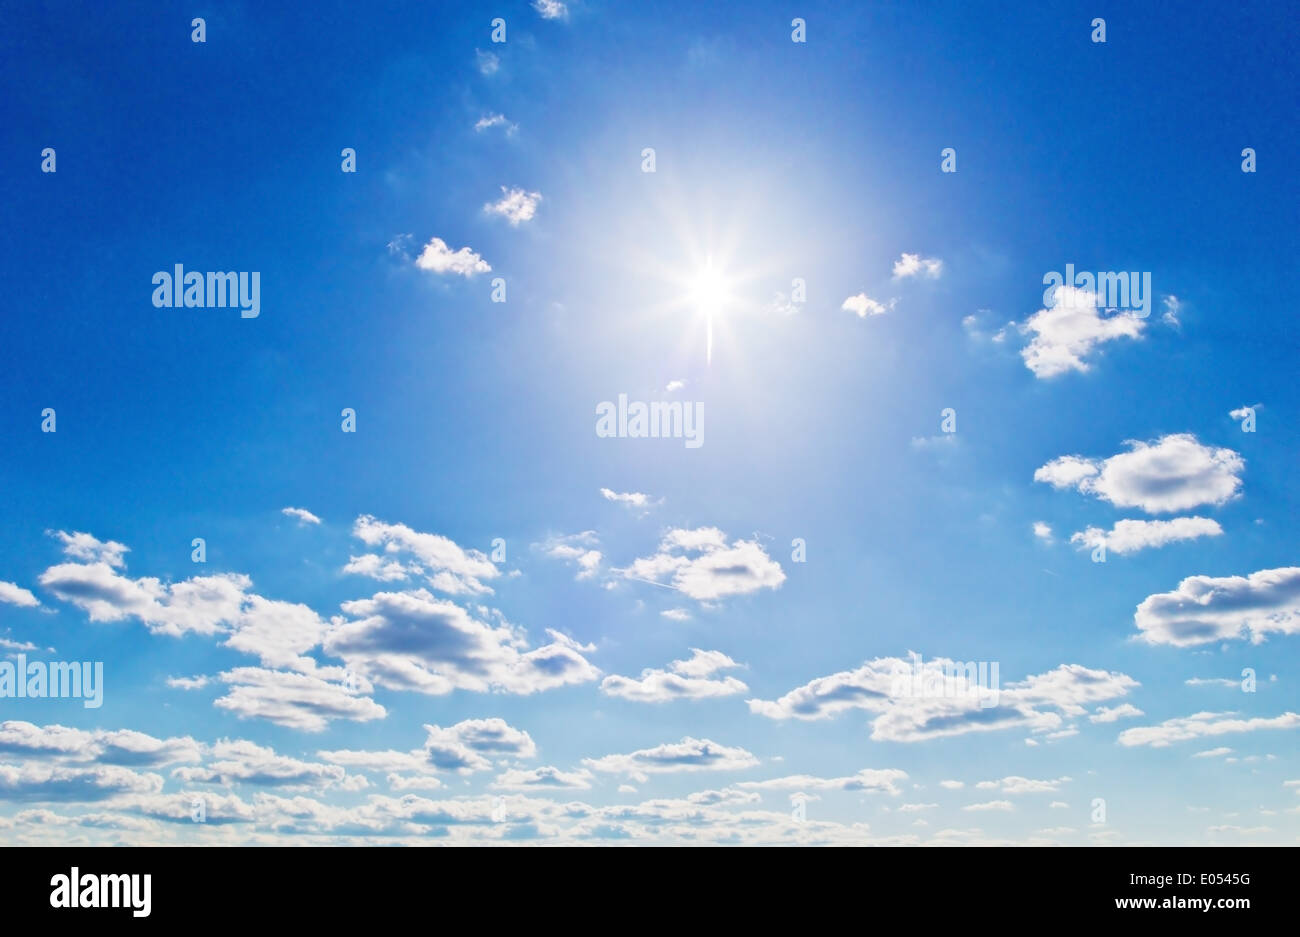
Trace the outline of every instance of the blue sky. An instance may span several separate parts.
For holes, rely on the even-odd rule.
[[[1300,607],[1291,469],[1300,450],[1289,273],[1295,256],[1295,125],[1281,116],[1293,96],[1296,43],[1281,3],[1215,12],[1046,3],[1014,14],[967,4],[669,6],[593,3],[322,5],[310,14],[244,5],[135,11],[27,10],[1,40],[7,315],[2,318],[5,523],[0,528],[0,632],[10,659],[104,662],[103,706],[67,699],[0,699],[0,836],[11,842],[387,841],[1294,843],[1299,832],[1296,670]],[[155,307],[152,277],[174,268],[259,273],[261,309]],[[599,437],[596,407],[619,396],[702,411],[702,439]],[[899,695],[890,674],[921,659],[998,664],[1000,697]],[[1096,306],[1091,291],[1044,295],[1045,275],[1073,269],[1150,275],[1149,313]]]

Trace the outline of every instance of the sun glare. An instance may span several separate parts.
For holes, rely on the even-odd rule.
[[[710,259],[695,275],[689,283],[688,300],[706,320],[707,334],[706,360],[711,363],[713,319],[724,311],[731,298],[729,281],[725,275],[715,267]]]

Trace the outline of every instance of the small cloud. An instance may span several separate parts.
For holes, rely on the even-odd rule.
[[[453,252],[441,238],[435,237],[428,242],[414,264],[420,269],[437,274],[452,274],[471,277],[477,274],[491,271],[491,266],[467,246]]]
[[[1233,749],[1229,747],[1219,747],[1206,750],[1196,753],[1193,757],[1202,758],[1213,758],[1225,756],[1233,752]]]
[[[691,619],[691,615],[687,610],[680,608],[675,608],[662,611],[660,616],[676,621],[683,622]]]
[[[508,188],[501,185],[502,198],[496,202],[484,204],[484,211],[503,217],[513,226],[517,227],[521,223],[531,220],[535,215],[537,206],[542,197],[539,192],[527,192],[520,188]]]
[[[490,76],[496,73],[499,69],[500,65],[500,61],[498,56],[490,52],[485,52],[481,50],[476,50],[476,63],[480,73],[486,76]]]
[[[188,691],[200,689],[207,685],[211,681],[208,676],[201,675],[192,677],[168,677],[165,684],[169,687]]]
[[[883,314],[893,308],[896,300],[891,300],[887,306],[869,297],[864,293],[859,293],[846,299],[842,304],[841,309],[853,312],[861,318]]]
[[[15,605],[21,607],[35,607],[41,604],[32,592],[13,583],[0,581],[0,603]]]
[[[1176,328],[1181,324],[1177,314],[1181,311],[1182,305],[1177,296],[1172,295],[1168,295],[1163,298],[1164,311],[1162,317],[1162,321]]]
[[[900,259],[893,264],[893,277],[899,279],[921,276],[931,279],[936,279],[942,274],[943,262],[936,258],[923,258],[918,254],[902,253]]]
[[[622,504],[631,509],[639,509],[643,511],[661,503],[663,499],[655,500],[645,493],[635,492],[616,492],[608,488],[602,487],[599,491],[606,500]]]
[[[534,0],[533,7],[544,19],[553,20],[563,20],[568,18],[568,9],[566,4],[560,0]]]
[[[309,511],[305,509],[293,507],[286,507],[280,512],[286,516],[294,517],[298,519],[301,526],[310,525],[317,525],[321,524],[321,519]]]
[[[682,389],[686,386],[686,382],[682,380],[672,380],[666,385],[665,390],[666,393],[672,393]]]
[[[1043,521],[1035,521],[1032,526],[1033,533],[1036,538],[1044,542],[1049,544],[1053,542],[1052,527]]]
[[[502,127],[507,136],[512,136],[518,131],[518,125],[508,120],[503,114],[498,113],[483,116],[475,123],[474,127],[475,131],[480,133],[494,127]]]

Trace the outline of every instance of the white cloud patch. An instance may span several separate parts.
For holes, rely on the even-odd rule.
[[[532,5],[542,18],[549,20],[560,20],[567,19],[569,12],[566,4],[560,0],[534,0]]]
[[[602,552],[594,548],[599,542],[595,532],[588,530],[573,535],[553,536],[543,543],[533,545],[535,549],[539,549],[546,555],[563,561],[577,567],[577,572],[575,578],[579,580],[593,578],[599,571],[603,557]]]
[[[872,792],[885,793],[896,796],[902,793],[899,783],[908,779],[907,773],[899,769],[863,769],[854,775],[836,778],[823,778],[806,775],[794,775],[760,781],[742,782],[735,786],[747,790],[827,790]]]
[[[893,276],[898,279],[921,277],[936,279],[940,277],[943,267],[943,262],[936,258],[924,258],[918,254],[904,252],[893,266]]]
[[[1099,345],[1123,338],[1140,338],[1146,321],[1130,313],[1105,316],[1097,306],[1095,293],[1069,286],[1056,287],[1053,306],[1036,311],[1019,330],[1024,334],[1033,334],[1031,341],[1020,353],[1026,365],[1039,379],[1052,378],[1071,371],[1088,372],[1092,366],[1086,359]]]
[[[404,555],[410,555],[419,564],[407,567],[408,571],[426,576],[431,589],[452,595],[491,594],[493,590],[484,582],[500,575],[499,569],[479,550],[463,548],[450,539],[437,534],[418,532],[404,524],[390,524],[364,514],[354,524],[353,535],[371,548],[382,547],[390,559]],[[349,572],[371,569],[390,577],[396,570],[392,565],[354,557],[344,569]]]
[[[724,746],[710,740],[685,737],[680,742],[663,744],[653,748],[638,750],[628,754],[613,754],[598,758],[583,759],[583,764],[593,771],[626,775],[639,783],[644,783],[651,774],[701,771],[706,770],[741,770],[756,766],[759,762],[753,754],[742,748]]]
[[[894,307],[893,299],[887,306],[869,297],[864,292],[848,297],[842,304],[841,309],[855,313],[860,318],[884,314]]]
[[[1104,459],[1091,459],[1075,455],[1060,457],[1035,470],[1034,480],[1047,483],[1058,489],[1073,488],[1122,508],[1135,506],[1149,514],[1182,511],[1202,505],[1220,505],[1237,496],[1245,461],[1234,450],[1203,445],[1191,434],[1172,434],[1152,442],[1128,441],[1129,451]]]
[[[510,769],[498,776],[492,785],[493,788],[505,790],[545,790],[578,789],[583,790],[591,788],[594,775],[585,769],[567,772],[551,766],[545,766],[532,769]]]
[[[670,530],[663,538],[657,554],[636,560],[622,572],[626,577],[668,585],[699,601],[709,601],[755,592],[765,588],[779,588],[786,578],[779,564],[770,558],[757,540],[737,540],[728,544],[726,535],[717,528],[679,529]]]
[[[1123,697],[1139,684],[1128,675],[1070,664],[1002,686],[995,697],[976,682],[954,677],[958,663],[938,657],[921,664],[920,685],[942,687],[943,693],[914,694],[899,692],[900,680],[906,686],[916,682],[912,662],[897,658],[876,658],[853,670],[818,678],[774,701],[752,699],[747,702],[752,712],[774,719],[823,720],[856,709],[873,714],[871,738],[878,741],[917,741],[1015,727],[1028,728],[1035,733],[1059,733],[1066,718],[1085,715],[1084,705]]]
[[[499,200],[484,205],[485,212],[503,217],[513,226],[517,226],[532,219],[536,213],[537,206],[542,197],[539,192],[528,192],[520,188],[509,188],[501,186],[502,196]]]
[[[1120,733],[1118,740],[1120,744],[1129,747],[1140,746],[1165,747],[1180,741],[1264,730],[1287,730],[1300,728],[1300,714],[1287,712],[1275,717],[1240,718],[1233,712],[1222,713],[1202,712],[1191,716],[1169,719],[1155,726],[1129,728]]]
[[[694,700],[723,697],[747,692],[748,686],[733,676],[718,677],[718,671],[741,666],[723,653],[692,648],[692,655],[689,659],[673,661],[666,669],[645,669],[639,678],[610,675],[603,680],[600,689],[604,694],[639,702],[658,703],[684,699]]]
[[[296,518],[302,525],[317,525],[321,524],[321,519],[306,509],[294,507],[284,507],[281,512],[284,515]]]
[[[1093,526],[1071,535],[1071,542],[1087,549],[1092,549],[1103,544],[1108,551],[1121,555],[1133,553],[1144,549],[1161,547],[1171,543],[1221,535],[1224,531],[1218,522],[1205,517],[1181,517],[1168,520],[1119,520],[1109,532]]]
[[[448,274],[472,277],[480,273],[490,272],[492,268],[482,257],[466,246],[453,251],[441,238],[433,237],[425,246],[415,261],[415,265],[420,269],[440,275]]]
[[[1149,643],[1190,646],[1232,639],[1248,639],[1253,643],[1261,643],[1271,634],[1293,635],[1300,631],[1300,566],[1257,571],[1247,576],[1214,577],[1199,575],[1184,578],[1175,591],[1150,595],[1136,608],[1135,621],[1141,638]]]
[[[478,120],[474,126],[475,131],[480,133],[494,127],[502,127],[507,136],[512,136],[518,131],[518,125],[508,120],[503,114],[498,114],[485,115]]]
[[[1089,721],[1093,723],[1112,723],[1124,718],[1131,718],[1144,715],[1143,711],[1130,703],[1124,703],[1114,707],[1098,707],[1093,714],[1089,716]]]
[[[317,675],[250,667],[241,667],[219,674],[220,679],[229,685],[228,693],[214,702],[215,706],[230,711],[241,719],[258,718],[291,728],[312,732],[323,731],[332,720],[370,721],[386,716],[386,710],[372,699],[350,689],[342,683],[333,682]]]
[[[11,582],[0,581],[0,602],[21,607],[36,607],[41,604],[32,592]]]
[[[447,694],[457,689],[479,692],[499,691],[526,694],[596,679],[600,672],[584,658],[572,641],[560,640],[530,651],[524,632],[506,623],[493,624],[475,617],[462,607],[422,590],[378,593],[370,598],[345,602],[342,608],[348,619],[336,619],[322,644],[327,652],[346,661],[348,668],[383,686],[435,695]]]

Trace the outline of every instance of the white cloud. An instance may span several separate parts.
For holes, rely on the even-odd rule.
[[[644,580],[668,585],[699,601],[708,601],[755,592],[765,588],[779,588],[786,578],[781,566],[769,557],[757,540],[737,540],[728,545],[726,535],[717,528],[671,529],[662,539],[657,554],[636,560],[622,571],[627,578]]]
[[[685,609],[679,608],[673,608],[661,611],[660,615],[671,620],[680,622],[691,620],[691,613]]]
[[[964,782],[957,780],[941,780],[939,783],[941,787],[951,790],[959,790],[965,787]]]
[[[1084,705],[1124,696],[1139,684],[1125,674],[1070,665],[1001,686],[995,698],[987,688],[952,677],[959,664],[941,657],[922,662],[920,683],[944,689],[942,693],[908,694],[896,692],[900,682],[913,683],[913,662],[897,658],[876,658],[856,669],[818,678],[776,700],[751,699],[747,702],[752,712],[774,719],[822,720],[853,710],[871,712],[872,738],[879,741],[916,741],[1014,727],[1026,727],[1039,734],[1060,732],[1065,718],[1084,715]]]
[[[536,756],[537,748],[531,736],[525,731],[514,728],[499,718],[465,720],[448,728],[431,725],[423,726],[428,734],[424,748],[426,761],[439,769],[468,773],[489,769],[491,758],[531,758]]]
[[[32,592],[13,583],[0,580],[0,602],[21,607],[35,607],[41,604]]]
[[[481,50],[476,50],[476,63],[480,73],[486,76],[490,76],[494,74],[499,70],[500,64],[500,60],[498,56],[490,52],[485,52]]]
[[[544,766],[528,770],[510,769],[498,776],[492,785],[493,788],[505,790],[571,789],[590,789],[594,774],[584,769],[568,772],[549,766]]]
[[[577,567],[576,579],[580,580],[593,578],[599,570],[602,559],[602,553],[594,548],[598,543],[598,539],[594,531],[587,530],[576,534],[552,537],[541,544],[533,544],[534,548],[540,549],[545,555],[564,561]]]
[[[1176,512],[1207,504],[1220,505],[1235,497],[1241,484],[1244,461],[1234,450],[1201,445],[1193,434],[1172,434],[1152,442],[1128,441],[1129,451],[1103,459],[1091,459],[1075,455],[1060,457],[1035,470],[1034,480],[1047,483],[1058,489],[1073,488],[1119,507],[1136,507],[1150,514]]]
[[[1175,327],[1180,326],[1180,321],[1178,315],[1182,308],[1182,304],[1176,295],[1166,295],[1162,301],[1164,308],[1162,319],[1165,323]]]
[[[741,666],[719,651],[703,651],[692,647],[692,658],[670,662],[667,669],[644,669],[639,679],[612,675],[603,680],[600,689],[604,694],[640,702],[658,703],[684,699],[695,700],[733,695],[748,691],[746,684],[731,676],[719,678],[714,675],[719,671]]]
[[[438,274],[451,274],[471,277],[480,273],[490,272],[492,268],[486,261],[467,246],[454,251],[440,238],[434,236],[426,245],[414,263],[419,269]]]
[[[176,768],[172,773],[175,778],[188,783],[219,783],[227,786],[238,783],[295,788],[319,788],[330,787],[343,783],[346,777],[345,769],[337,765],[303,761],[275,753],[273,749],[245,740],[221,740],[212,746],[209,758],[201,766]]]
[[[390,524],[364,514],[354,523],[353,536],[372,548],[382,546],[390,557],[406,553],[414,557],[420,565],[407,567],[409,572],[426,575],[429,587],[451,595],[490,594],[494,591],[483,581],[495,578],[501,573],[483,552],[473,549],[466,550],[448,538],[437,534],[417,532],[404,524]],[[344,571],[374,570],[385,575],[377,578],[392,578],[398,568],[391,565],[353,557]]]
[[[724,746],[710,740],[685,737],[679,742],[662,744],[653,748],[638,750],[628,754],[613,754],[597,758],[583,759],[583,764],[593,770],[605,773],[625,774],[638,783],[645,782],[650,774],[685,772],[705,770],[741,770],[756,766],[759,762],[753,754],[742,748]]]
[[[293,507],[284,507],[281,512],[284,515],[297,518],[302,525],[320,525],[321,519],[309,511],[305,509]]]
[[[568,9],[565,3],[560,0],[533,0],[533,8],[545,19],[551,20],[560,19],[567,19],[568,15]]]
[[[55,724],[42,726],[22,721],[12,720],[0,723],[0,754],[35,759],[51,759],[141,768],[200,761],[203,749],[193,738],[186,736],[161,739],[133,730],[83,730]]]
[[[1111,723],[1123,718],[1130,718],[1144,715],[1143,711],[1130,703],[1123,703],[1118,706],[1112,707],[1101,706],[1089,717],[1089,721],[1093,723]]]
[[[204,674],[192,677],[168,677],[166,680],[166,685],[172,688],[187,690],[185,691],[201,689],[210,683],[210,678]]]
[[[1166,747],[1175,742],[1234,733],[1240,733],[1271,729],[1300,729],[1300,714],[1287,712],[1275,717],[1235,718],[1235,713],[1222,713],[1202,712],[1190,716],[1170,719],[1156,726],[1138,727],[1125,730],[1117,737],[1120,744],[1129,747],[1148,745],[1154,747]]]
[[[1005,800],[997,800],[987,802],[970,804],[960,808],[965,811],[1013,811],[1015,808],[1012,802]]]
[[[595,680],[599,673],[569,641],[559,640],[531,651],[522,632],[506,623],[494,625],[476,618],[462,607],[422,590],[378,593],[370,598],[344,602],[341,608],[350,619],[335,619],[322,645],[327,652],[345,660],[349,668],[382,686],[440,696],[458,689],[480,692],[501,691],[526,695],[564,685]]]
[[[1203,758],[1212,758],[1221,757],[1232,753],[1233,749],[1229,747],[1219,747],[1195,753],[1192,757]]]
[[[66,556],[89,564],[101,563],[113,567],[124,567],[123,553],[129,552],[129,548],[122,544],[114,541],[100,541],[91,534],[82,532],[67,533],[63,531],[56,531],[52,534],[63,543],[63,551]]]
[[[1035,521],[1032,526],[1033,533],[1036,538],[1047,543],[1053,542],[1053,535],[1051,526],[1044,522],[1040,521]]]
[[[666,393],[672,393],[682,389],[686,386],[686,382],[682,380],[672,380],[666,385],[665,390]]]
[[[535,215],[537,206],[542,197],[539,192],[527,192],[520,188],[509,188],[501,186],[502,196],[499,200],[484,205],[485,212],[503,217],[513,226],[517,227],[521,223],[531,220]]]
[[[498,126],[503,127],[507,136],[512,136],[518,131],[518,125],[508,120],[503,114],[498,113],[483,116],[475,123],[474,128],[477,133]]]
[[[1119,520],[1109,532],[1092,526],[1071,536],[1071,542],[1090,549],[1103,544],[1108,551],[1121,555],[1133,553],[1143,549],[1163,546],[1170,543],[1196,539],[1201,537],[1222,535],[1223,531],[1218,522],[1205,517],[1181,517],[1168,520]]]
[[[1235,680],[1224,678],[1189,678],[1184,681],[1184,684],[1190,686],[1216,686],[1236,689],[1240,684]]]
[[[599,492],[606,500],[625,505],[629,508],[640,509],[646,509],[661,503],[661,500],[657,501],[645,493],[633,492],[619,493],[608,488],[602,487]]]
[[[806,775],[794,775],[759,781],[741,782],[735,786],[747,790],[829,790],[879,792],[897,796],[902,793],[899,783],[908,778],[907,772],[897,769],[863,769],[854,775],[836,778],[823,778]]]
[[[1123,338],[1139,338],[1146,322],[1129,312],[1105,317],[1097,306],[1095,293],[1073,287],[1062,286],[1055,289],[1053,306],[1038,311],[1027,320],[1021,330],[1024,334],[1033,333],[1033,339],[1020,353],[1026,365],[1039,379],[1051,378],[1070,371],[1087,372],[1091,366],[1085,359],[1098,345]]]
[[[936,279],[942,274],[943,262],[936,258],[924,258],[919,255],[904,252],[893,266],[893,276],[898,279],[921,276],[931,279]]]
[[[1037,780],[1014,775],[997,780],[980,782],[975,785],[977,789],[990,790],[999,790],[1006,795],[1013,796],[1036,793],[1058,792],[1061,784],[1071,782],[1071,778],[1067,776],[1051,779]]]
[[[842,304],[841,309],[853,312],[860,318],[884,314],[895,305],[893,301],[887,306],[869,297],[864,292],[848,297]]]
[[[343,573],[362,575],[381,581],[396,581],[405,579],[423,573],[423,568],[416,563],[405,564],[398,560],[376,554],[364,554],[359,556],[350,556],[349,561],[342,569]]]
[[[227,694],[214,702],[215,706],[232,712],[242,719],[261,718],[283,726],[313,732],[323,731],[333,719],[368,721],[384,717],[387,711],[372,699],[356,694],[340,683],[334,683],[315,675],[250,667],[241,667],[219,674],[221,680],[230,685]]]
[[[1212,577],[1199,575],[1184,578],[1175,591],[1150,595],[1136,608],[1135,623],[1143,640],[1150,643],[1189,646],[1231,639],[1248,639],[1253,643],[1260,643],[1270,634],[1292,635],[1300,632],[1300,566],[1257,571],[1247,576]]]

